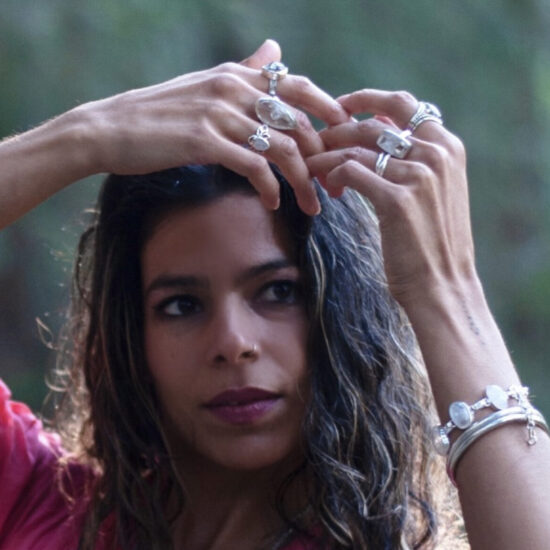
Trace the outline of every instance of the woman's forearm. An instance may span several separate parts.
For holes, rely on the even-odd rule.
[[[373,113],[380,115],[326,129],[322,133],[327,152],[308,158],[308,165],[313,174],[320,176],[330,194],[337,195],[347,186],[366,196],[374,206],[379,219],[385,270],[390,291],[407,313],[421,348],[442,423],[449,421],[448,407],[454,400],[474,404],[484,396],[486,386],[493,384],[505,389],[520,382],[502,337],[488,306],[476,271],[470,221],[465,149],[460,140],[445,129],[432,106],[420,103],[407,93],[362,89],[338,99],[350,114]],[[469,539],[474,550],[547,549],[550,538],[550,478],[547,473],[550,466],[550,438],[537,427],[538,445],[527,445],[527,415],[524,421],[504,424],[481,436],[466,450],[456,467],[456,477]],[[404,159],[395,154],[389,157],[382,153],[379,140],[382,135],[395,134],[395,128],[409,128],[413,119],[428,107],[432,114],[419,126],[413,127],[413,134],[398,132],[397,139],[410,139],[408,155]],[[475,414],[477,419],[492,412],[483,408]],[[480,434],[478,424],[467,435]],[[526,407],[519,407],[518,414],[523,416]],[[450,453],[458,452],[451,442]]]
[[[525,548],[540,550],[548,548],[548,532],[547,523],[550,516],[550,479],[547,473],[550,467],[550,440],[544,432],[537,428],[538,443],[532,446],[526,445],[527,433],[526,422],[506,424],[479,438],[464,454],[457,467],[456,477],[469,540],[474,550]],[[454,401],[464,401],[471,404],[481,399],[486,385],[497,384],[504,388],[520,382],[499,330],[488,307],[479,281],[475,278],[462,285],[429,292],[408,307],[407,312],[417,335],[428,370],[437,407],[443,423],[447,421],[449,404]],[[483,417],[485,410],[476,414]]]
[[[6,139],[0,143],[0,228],[5,227],[64,187],[75,181],[92,174],[90,127],[82,110],[74,109],[27,132]]]

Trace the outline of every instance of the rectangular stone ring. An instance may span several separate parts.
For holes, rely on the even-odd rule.
[[[410,130],[406,130],[400,133],[394,131],[390,129],[385,129],[377,140],[377,144],[383,151],[396,158],[401,159],[405,158],[412,146],[412,142],[407,139],[411,134]]]

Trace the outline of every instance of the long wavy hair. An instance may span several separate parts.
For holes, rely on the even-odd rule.
[[[276,506],[288,529],[266,540],[266,548],[282,547],[294,537],[315,534],[325,549],[374,549],[444,548],[445,535],[450,537],[454,550],[463,544],[455,527],[456,517],[440,460],[434,457],[428,435],[434,416],[428,382],[411,327],[388,290],[384,274],[377,221],[366,200],[351,190],[334,200],[318,189],[323,213],[312,218],[300,211],[290,186],[274,168],[281,187],[281,208],[273,214],[282,221],[293,243],[297,262],[305,281],[305,298],[310,327],[308,356],[312,392],[303,423],[304,464],[286,478],[277,493]],[[145,360],[140,255],[144,244],[161,218],[173,209],[192,208],[232,193],[256,193],[247,180],[219,166],[189,166],[141,176],[109,176],[105,181],[89,226],[79,242],[72,291],[72,304],[57,372],[58,397],[56,428],[63,436],[66,447],[92,471],[84,492],[89,504],[79,549],[90,550],[108,530],[116,536],[105,541],[110,548],[166,550],[172,548],[171,525],[185,507],[185,492],[174,470],[163,431],[159,401]],[[293,484],[305,479],[308,494],[305,508],[297,514],[288,510],[285,499]]]

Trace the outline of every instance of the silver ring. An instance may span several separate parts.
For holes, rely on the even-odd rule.
[[[249,136],[248,141],[249,145],[257,152],[263,152],[267,151],[270,147],[270,141],[269,143],[270,136],[269,129],[266,124],[261,124],[257,129],[255,133]]]
[[[407,128],[412,134],[421,124],[427,121],[432,121],[443,125],[443,121],[441,112],[437,106],[431,103],[420,101],[416,111],[409,121]]]
[[[274,61],[263,66],[261,70],[261,74],[269,80],[269,87],[268,92],[270,96],[276,96],[276,90],[278,81],[284,79],[288,73],[288,67],[280,62]]]
[[[412,142],[408,138],[412,133],[408,130],[399,133],[390,129],[385,129],[377,140],[377,145],[385,152],[399,159],[403,159],[408,153],[412,147]]]
[[[256,101],[255,108],[256,114],[259,120],[266,125],[279,130],[291,130],[297,128],[297,120],[289,105],[280,100],[277,96],[261,97]]]
[[[386,168],[389,160],[391,156],[388,152],[383,152],[378,155],[375,166],[375,173],[381,177],[383,177]]]

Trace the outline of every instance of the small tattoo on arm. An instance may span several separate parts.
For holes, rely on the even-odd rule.
[[[478,338],[482,346],[485,346],[486,344],[482,337],[480,329],[471,313],[469,311],[465,301],[462,301],[462,308],[465,315],[470,329]]]

